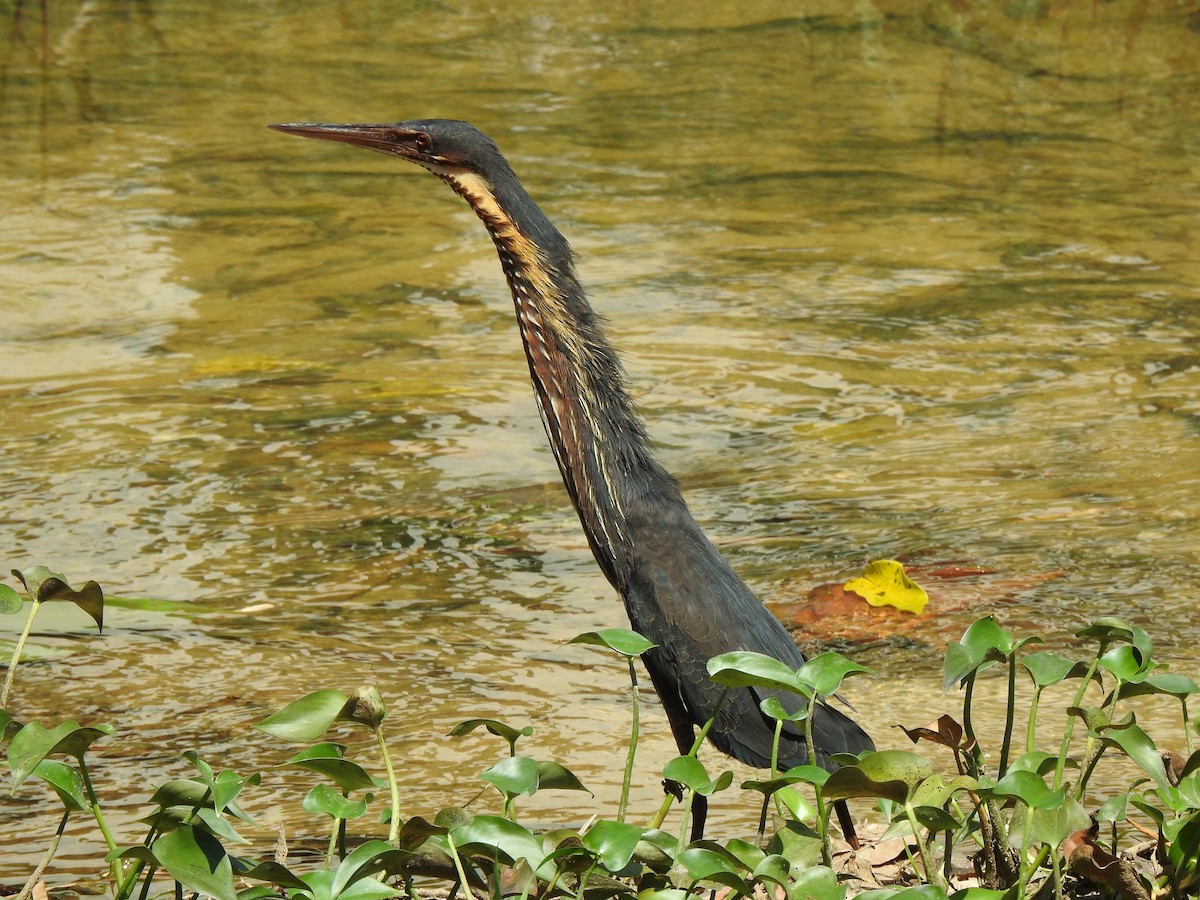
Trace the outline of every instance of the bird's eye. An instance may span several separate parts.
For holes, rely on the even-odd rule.
[[[418,133],[413,136],[413,145],[419,150],[428,150],[431,144],[431,138],[426,134],[422,133]]]

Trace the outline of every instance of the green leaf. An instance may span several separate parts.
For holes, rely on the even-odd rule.
[[[1103,730],[1101,736],[1106,746],[1114,746],[1119,748],[1145,772],[1149,775],[1159,789],[1168,792],[1172,789],[1167,780],[1161,754],[1150,737],[1136,724],[1130,722],[1120,725],[1111,725]]]
[[[1102,617],[1086,628],[1076,633],[1077,637],[1089,637],[1097,639],[1103,652],[1111,643],[1122,642],[1131,644],[1139,653],[1143,659],[1149,660],[1151,656],[1151,641],[1148,634],[1138,626],[1132,626],[1119,617]]]
[[[846,900],[846,888],[839,883],[834,872],[826,866],[812,866],[799,873],[795,880],[792,888],[788,893],[789,897],[803,898],[807,900]]]
[[[797,672],[797,677],[801,682],[810,686],[815,693],[824,696],[831,696],[837,692],[845,678],[857,674],[871,672],[868,668],[852,661],[838,653],[830,651],[820,654],[806,661]]]
[[[159,862],[173,878],[187,889],[220,900],[236,900],[231,861],[221,844],[211,834],[188,825],[181,825],[154,842],[152,849]]]
[[[374,788],[375,784],[370,775],[357,763],[343,758],[345,745],[329,742],[322,742],[306,748],[279,766],[299,768],[314,772],[334,781],[343,793]]]
[[[347,696],[339,691],[324,690],[311,693],[294,701],[254,726],[272,736],[289,742],[306,743],[317,739],[337,721],[342,710],[348,702]]]
[[[758,687],[779,689],[811,697],[811,690],[798,679],[794,670],[782,662],[764,654],[747,651],[735,651],[712,657],[707,664],[707,672],[715,683],[729,687]]]
[[[1040,808],[1034,809],[1030,819],[1030,840],[1056,848],[1070,835],[1077,831],[1089,828],[1092,820],[1078,801],[1070,796],[1065,796],[1061,804],[1051,808]]]
[[[856,797],[880,797],[900,803],[906,802],[918,785],[934,773],[931,763],[923,757],[909,751],[895,750],[885,750],[867,755],[856,765],[845,766],[832,773],[822,789],[822,795],[832,800]]]
[[[93,581],[89,581],[78,591],[72,590],[62,575],[52,572],[44,566],[35,566],[22,571],[12,570],[13,574],[20,579],[32,598],[40,602],[55,600],[66,600],[74,603],[96,622],[98,630],[102,631],[103,623],[103,593],[99,585]]]
[[[906,575],[903,564],[893,560],[876,560],[865,566],[862,576],[850,580],[843,585],[843,589],[864,598],[870,605],[878,607],[886,605],[916,614],[922,613],[929,599],[926,591]]]
[[[432,836],[446,834],[449,829],[444,826],[431,823],[420,816],[412,816],[402,824],[399,835],[399,845],[401,849],[413,851]]]
[[[512,864],[521,859],[526,860],[532,867],[537,866],[542,876],[541,862],[544,855],[541,840],[522,826],[501,817],[481,815],[476,817],[469,823],[452,831],[451,836],[462,853],[496,859],[505,864]]]
[[[753,895],[753,891],[739,872],[741,866],[732,856],[722,853],[718,846],[697,846],[693,845],[678,853],[677,862],[684,867],[694,881],[714,881],[732,888],[742,896],[749,897]]]
[[[70,719],[49,730],[35,722],[28,723],[11,739],[7,755],[13,788],[18,787],[33,771],[42,760],[53,755],[68,755],[80,759],[92,742],[115,732],[111,726],[104,724],[93,727],[82,727]]]
[[[1065,792],[1063,788],[1052,791],[1041,776],[1027,770],[1016,770],[1008,773],[991,788],[982,788],[979,793],[1002,798],[1013,798],[1019,800],[1032,809],[1048,809],[1060,807],[1064,801]]]
[[[706,796],[725,789],[732,783],[733,773],[728,770],[724,772],[715,780],[711,779],[702,763],[694,757],[680,755],[669,762],[663,772],[665,778],[679,783],[699,794]]]
[[[531,758],[519,755],[503,759],[480,774],[480,778],[492,784],[506,794],[515,795],[533,795],[539,787],[539,776],[537,762]]]
[[[76,768],[57,760],[43,759],[33,770],[32,774],[46,782],[53,788],[66,809],[77,809],[83,811],[91,811],[91,806],[81,774]]]
[[[810,706],[806,704],[795,712],[789,712],[783,705],[776,696],[770,696],[760,701],[759,707],[763,714],[770,718],[787,722],[793,722],[802,721],[808,714]]]
[[[285,866],[272,861],[259,863],[252,868],[244,870],[238,866],[237,875],[242,878],[270,883],[279,887],[290,889],[296,889],[307,892],[309,888],[307,884]],[[246,900],[244,892],[239,892],[239,900]]]
[[[308,792],[302,802],[302,809],[312,814],[323,814],[336,819],[349,820],[356,819],[364,815],[367,807],[367,801],[363,799],[351,800],[324,783],[317,785]]]
[[[1150,656],[1143,656],[1140,652],[1130,645],[1119,645],[1105,652],[1099,660],[1099,666],[1108,671],[1121,681],[1140,681],[1148,671],[1151,665]]]
[[[657,645],[636,632],[627,629],[612,628],[588,632],[578,635],[567,642],[569,644],[581,644],[605,647],[627,658],[633,658],[638,656]]]
[[[595,823],[582,837],[582,844],[596,854],[609,872],[617,872],[625,868],[632,858],[647,829],[631,824],[602,820]]]
[[[1151,694],[1163,694],[1183,699],[1200,691],[1200,687],[1191,679],[1180,674],[1165,672],[1150,672],[1140,681],[1123,683],[1119,690],[1118,699],[1124,699]]]
[[[569,769],[556,762],[550,761],[538,761],[536,765],[538,774],[538,789],[568,790],[590,792]]]
[[[1002,662],[1024,645],[1034,642],[1042,642],[1040,637],[1031,637],[1014,642],[1013,634],[999,626],[993,616],[986,616],[973,623],[964,633],[959,642],[948,645],[943,666],[943,689],[947,690],[962,682],[969,676],[997,662]]]
[[[18,592],[9,586],[0,584],[0,615],[9,615],[19,613],[23,607],[23,599]]]
[[[504,723],[493,719],[478,718],[464,721],[455,726],[449,733],[450,736],[458,737],[469,733],[479,727],[483,727],[491,733],[502,738],[508,742],[511,749],[520,737],[532,735],[533,731],[532,727],[528,726],[518,730]]]
[[[382,840],[368,840],[353,850],[340,862],[331,886],[333,896],[347,897],[346,889],[382,869],[398,871],[403,862],[410,854],[395,849]]]
[[[1027,670],[1035,686],[1044,688],[1059,683],[1069,677],[1082,677],[1088,672],[1088,666],[1081,662],[1074,661],[1048,651],[1040,651],[1027,655],[1018,662]]]

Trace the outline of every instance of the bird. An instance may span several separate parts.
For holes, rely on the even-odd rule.
[[[706,737],[722,752],[756,768],[770,768],[775,722],[761,711],[759,701],[772,694],[793,714],[808,702],[798,694],[746,688],[724,689],[708,677],[707,660],[728,651],[754,651],[798,669],[806,660],[790,635],[728,564],[691,514],[676,479],[660,464],[628,388],[626,373],[606,333],[608,324],[594,311],[578,276],[574,254],[566,238],[536,204],[492,139],[465,121],[428,119],[380,124],[297,123],[269,125],[274,130],[298,136],[345,143],[418,164],[448,184],[476,213],[493,241],[512,298],[538,410],[561,476],[600,570],[622,598],[632,629],[657,645],[642,656],[681,756],[692,750],[696,730],[717,713]],[[781,737],[777,762],[782,769],[813,762],[832,771],[831,755],[875,749],[871,737],[850,717],[822,702],[813,713],[813,747],[807,747],[801,726],[788,722]],[[692,809],[692,839],[702,836],[707,812],[706,798],[696,795]],[[844,832],[850,820],[843,803],[838,809]]]

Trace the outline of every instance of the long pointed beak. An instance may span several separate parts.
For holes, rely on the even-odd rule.
[[[350,125],[319,123],[298,123],[294,124],[273,124],[266,126],[274,130],[304,137],[341,142],[389,153],[396,153],[405,146],[399,140],[413,133],[407,129],[398,128],[394,125],[378,124],[364,124]]]

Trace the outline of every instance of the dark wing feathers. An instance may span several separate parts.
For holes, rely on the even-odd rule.
[[[711,657],[736,649],[767,654],[796,669],[805,661],[791,637],[724,561],[682,504],[654,504],[651,515],[629,517],[635,558],[629,583],[622,592],[633,628],[660,646],[644,656],[653,684],[669,710],[683,711],[694,726],[705,723],[718,703],[722,689],[708,678],[706,664]],[[755,767],[768,767],[775,724],[760,711],[759,701],[772,693],[744,688],[729,691],[708,738],[721,750]],[[828,754],[874,748],[870,738],[857,724],[841,713],[823,704],[813,722],[817,762],[828,767]],[[780,749],[780,766],[786,768],[809,761],[800,724],[785,726]],[[784,692],[774,692],[789,712],[799,710],[806,702],[801,696]],[[676,736],[682,753],[686,750],[677,729]]]

